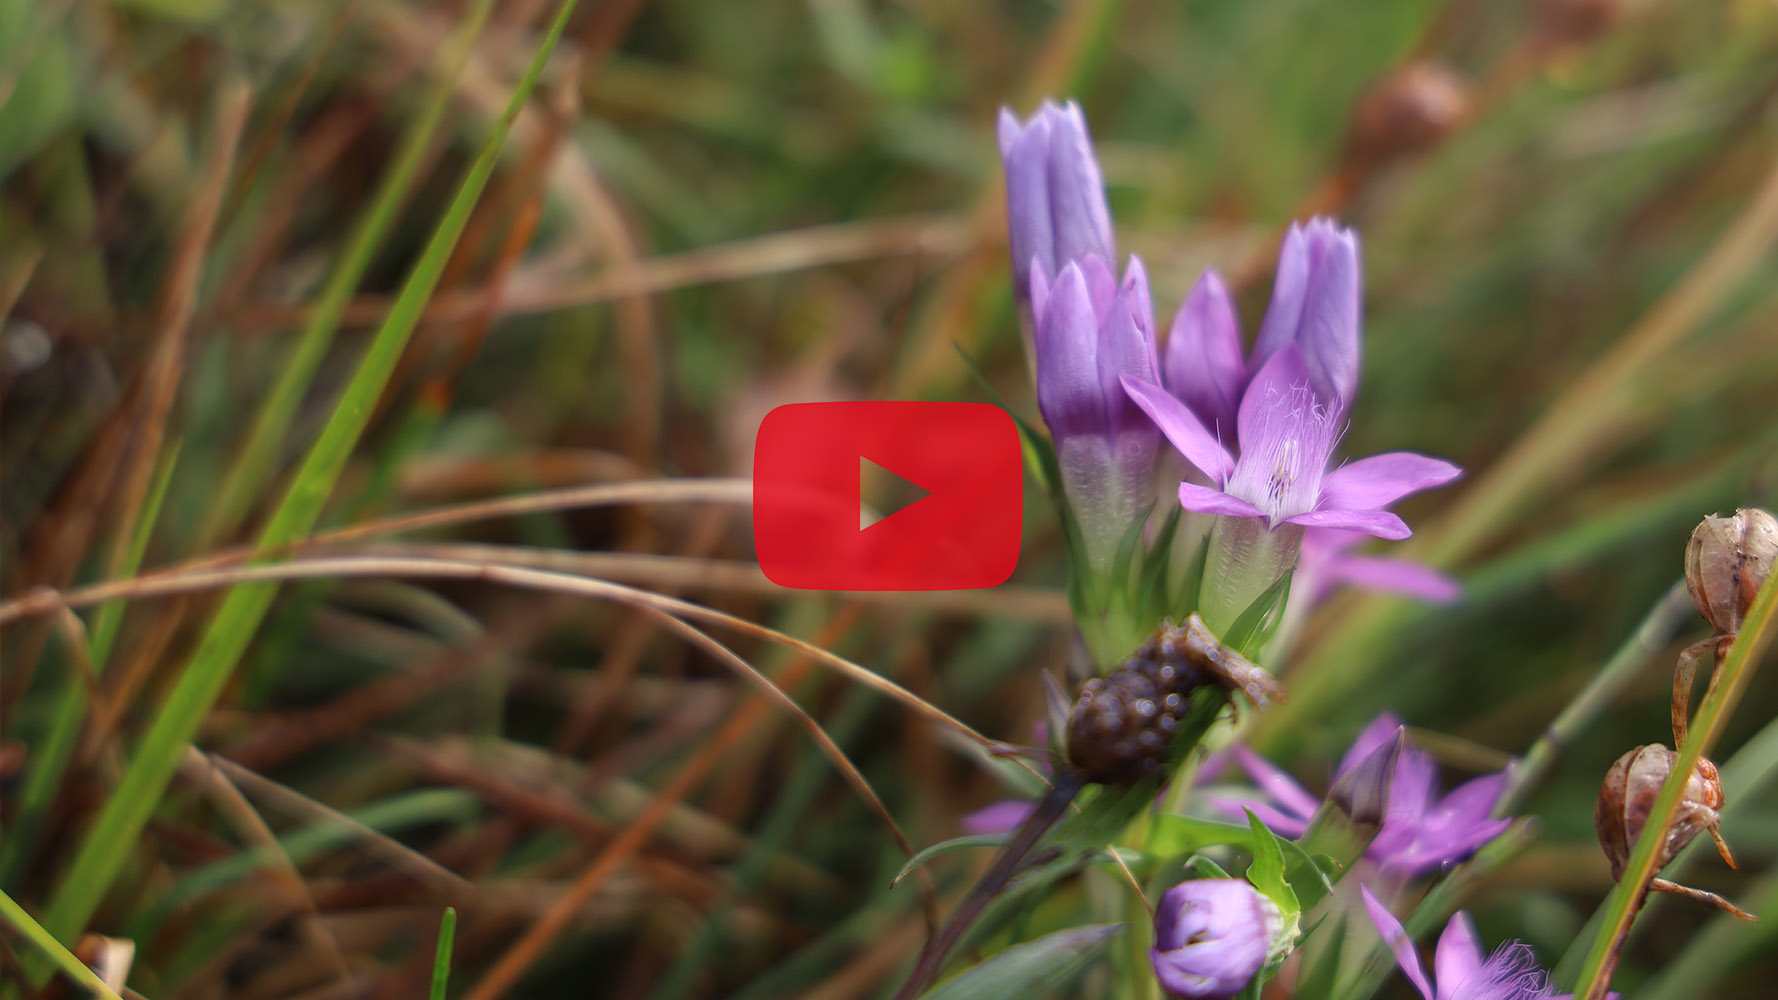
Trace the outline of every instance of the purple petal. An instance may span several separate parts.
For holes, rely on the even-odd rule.
[[[1312,220],[1307,231],[1312,264],[1296,338],[1318,399],[1334,413],[1345,413],[1356,392],[1360,363],[1360,278],[1356,235],[1324,219]]]
[[[1049,292],[1043,313],[1036,317],[1035,346],[1039,410],[1055,438],[1105,432],[1103,400],[1100,391],[1096,359],[1099,323],[1088,297],[1087,285],[1080,268],[1072,263],[1063,269]]]
[[[1123,283],[1102,325],[1098,357],[1100,385],[1106,404],[1108,426],[1123,432],[1142,431],[1154,436],[1156,426],[1132,401],[1120,385],[1121,379],[1130,378],[1143,383],[1157,383],[1160,376],[1147,278],[1140,260],[1131,256]]]
[[[1466,913],[1460,911],[1453,915],[1439,939],[1435,954],[1435,979],[1444,992],[1452,992],[1480,971],[1484,962],[1478,938],[1472,922]]]
[[[1287,773],[1247,747],[1235,745],[1231,752],[1258,789],[1299,818],[1305,821],[1312,818],[1319,806],[1319,801]]]
[[[1461,595],[1461,587],[1455,580],[1430,568],[1410,561],[1368,556],[1340,555],[1327,562],[1324,570],[1327,583],[1341,582],[1371,590],[1397,593],[1430,603],[1447,604],[1455,602]]]
[[[1071,101],[1059,107],[1046,104],[1044,111],[1051,123],[1049,158],[1049,181],[1054,230],[1054,246],[1059,262],[1094,256],[1108,262],[1114,259],[1113,234],[1100,169],[1093,152],[1085,120],[1079,105]]]
[[[1025,277],[1018,270],[1024,263],[1036,259],[1047,276],[1054,274],[1060,265],[1056,251],[1049,188],[1049,153],[1050,125],[1046,116],[1040,113],[1021,129],[1007,121],[1010,115],[1003,116],[999,130],[1004,164],[1010,250],[1016,277]]]
[[[1205,798],[1211,805],[1232,818],[1245,822],[1245,813],[1250,811],[1271,831],[1283,837],[1292,838],[1299,836],[1306,831],[1308,823],[1280,810],[1262,800],[1228,796],[1210,795]]]
[[[1254,345],[1249,367],[1258,368],[1280,349],[1295,341],[1309,278],[1308,249],[1302,227],[1293,223],[1286,232],[1280,251],[1273,292]]]
[[[1508,773],[1504,771],[1471,779],[1442,798],[1437,807],[1439,813],[1463,818],[1465,822],[1486,820],[1505,788]]]
[[[1184,404],[1153,383],[1123,377],[1121,384],[1127,394],[1154,422],[1168,439],[1188,461],[1216,483],[1224,483],[1234,467],[1234,460]]]
[[[1185,402],[1220,439],[1232,438],[1237,410],[1246,381],[1238,323],[1232,302],[1220,275],[1209,269],[1199,279],[1173,319],[1166,342],[1163,363],[1166,389]]]
[[[1107,262],[1096,256],[1088,256],[1072,261],[1081,269],[1095,316],[1103,318],[1107,314],[1118,291],[1118,283]]]
[[[1392,950],[1401,969],[1426,1000],[1436,1000],[1435,995],[1425,976],[1422,964],[1400,922],[1376,899],[1367,886],[1361,886],[1361,893],[1365,905],[1379,933]]]
[[[1402,720],[1392,712],[1384,712],[1378,716],[1363,729],[1343,756],[1335,772],[1336,776],[1343,775],[1394,737],[1395,733],[1402,728]]]
[[[1300,353],[1286,345],[1286,349],[1274,353],[1257,371],[1244,392],[1237,416],[1237,440],[1242,454],[1261,445],[1260,438],[1268,425],[1266,418],[1269,410],[1277,406],[1279,400],[1289,396],[1293,387],[1306,384],[1307,372],[1302,362]]]
[[[1011,832],[1027,819],[1036,805],[1030,800],[1004,800],[989,805],[963,817],[959,824],[966,833],[974,835]]]
[[[1041,316],[1046,307],[1051,287],[1051,283],[1041,261],[1032,257],[1028,274],[1031,314],[1034,318]]]
[[[1285,521],[1313,528],[1321,527],[1350,529],[1389,540],[1400,540],[1411,536],[1412,531],[1400,517],[1387,511],[1365,510],[1321,509],[1286,517]]]
[[[1368,510],[1381,509],[1408,494],[1446,484],[1461,475],[1462,470],[1453,464],[1442,460],[1409,452],[1395,452],[1373,456],[1347,464],[1329,473],[1321,486],[1321,504],[1325,507],[1348,510]]]
[[[1437,778],[1436,766],[1429,754],[1410,745],[1405,747],[1396,768],[1390,794],[1388,823],[1411,827],[1424,824]]]
[[[1178,493],[1181,505],[1184,509],[1192,512],[1234,517],[1265,517],[1264,513],[1246,501],[1214,489],[1189,483],[1181,482]]]
[[[1296,515],[1306,514],[1320,507],[1321,481],[1338,434],[1325,409],[1316,403],[1296,347],[1288,345],[1270,358],[1245,391],[1236,423],[1241,452],[1224,490],[1263,511],[1271,526]]]

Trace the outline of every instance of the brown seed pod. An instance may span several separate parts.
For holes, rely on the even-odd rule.
[[[1637,747],[1621,756],[1608,771],[1595,807],[1595,828],[1615,880],[1622,878],[1631,849],[1646,824],[1657,797],[1678,755],[1660,743]],[[1678,807],[1656,859],[1656,872],[1673,860],[1700,832],[1709,833],[1724,861],[1733,869],[1735,862],[1719,828],[1723,796],[1716,765],[1700,757],[1687,783]],[[1754,918],[1717,895],[1656,878],[1650,884],[1650,889],[1688,896],[1717,907],[1748,921]]]
[[[1607,772],[1595,809],[1595,824],[1600,843],[1611,865],[1613,880],[1621,877],[1632,845],[1640,834],[1677,755],[1662,744],[1640,746],[1622,755]],[[1700,759],[1685,789],[1681,802],[1657,861],[1657,869],[1664,866],[1700,833],[1707,830],[1721,843],[1717,829],[1723,798],[1716,766],[1707,759]]]
[[[1358,100],[1349,129],[1347,157],[1356,163],[1375,165],[1431,150],[1468,117],[1472,105],[1469,82],[1449,68],[1435,62],[1417,61],[1402,66],[1372,85]]]
[[[1732,518],[1708,516],[1696,527],[1687,545],[1685,568],[1686,585],[1701,615],[1721,634],[1737,634],[1747,611],[1778,558],[1778,520],[1769,512],[1756,508],[1739,509]]]

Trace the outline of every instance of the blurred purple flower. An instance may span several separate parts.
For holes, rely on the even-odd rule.
[[[1528,945],[1515,941],[1503,944],[1484,960],[1472,921],[1464,912],[1455,913],[1438,941],[1435,956],[1436,985],[1428,980],[1419,957],[1401,924],[1366,886],[1360,890],[1372,920],[1403,971],[1425,1000],[1572,1000],[1571,995],[1557,995],[1537,963]]]
[[[1428,567],[1410,561],[1352,554],[1348,551],[1366,537],[1363,533],[1340,528],[1312,528],[1305,533],[1293,587],[1311,602],[1319,602],[1338,586],[1345,584],[1371,590],[1391,592],[1431,603],[1442,604],[1454,603],[1460,596],[1461,588],[1455,580]]]
[[[1505,787],[1506,771],[1473,779],[1440,798],[1435,795],[1436,766],[1428,754],[1402,742],[1392,751],[1401,729],[1400,719],[1386,712],[1366,727],[1343,757],[1335,773],[1335,784],[1350,773],[1379,762],[1373,759],[1379,752],[1396,754],[1381,826],[1366,850],[1364,857],[1395,877],[1406,878],[1428,869],[1462,860],[1510,826],[1510,819],[1490,819],[1490,812]],[[1212,797],[1213,804],[1234,817],[1244,809],[1250,810],[1278,835],[1299,837],[1310,825],[1322,803],[1288,775],[1243,746],[1230,751],[1265,796],[1258,801],[1233,797]]]
[[[1162,986],[1175,995],[1193,998],[1227,998],[1241,991],[1264,966],[1273,936],[1281,929],[1282,917],[1278,908],[1243,879],[1212,878],[1182,882],[1164,893],[1156,910],[1156,941],[1150,952],[1151,965]]]
[[[1159,446],[1159,431],[1123,390],[1120,380],[1132,378],[1148,384],[1159,377],[1148,283],[1141,261],[1131,256],[1121,285],[1115,285],[1111,274],[1098,257],[1090,256],[1065,264],[1052,285],[1035,262],[1030,269],[1031,306],[1035,320],[1034,350],[1039,409],[1055,443],[1065,491],[1087,543],[1089,561],[1097,566],[1108,564],[1117,543],[1134,518],[1153,501],[1153,462]]]
[[[1109,272],[1115,257],[1114,239],[1100,172],[1080,107],[1071,101],[1061,105],[1046,101],[1028,121],[1021,123],[1009,109],[1002,108],[998,122],[998,139],[1006,177],[1007,210],[1014,289],[1021,304],[1031,299],[1030,277],[1035,269],[1050,284],[1067,264],[1095,257]]]
[[[1215,484],[1214,488],[1183,481],[1179,487],[1180,504],[1187,510],[1233,517],[1263,518],[1273,530],[1283,523],[1314,527],[1346,528],[1389,539],[1407,538],[1412,532],[1399,516],[1382,509],[1408,494],[1448,483],[1462,473],[1450,462],[1408,452],[1377,455],[1327,471],[1327,466],[1339,434],[1335,413],[1317,400],[1310,374],[1296,345],[1286,345],[1271,355],[1244,392],[1237,417],[1238,458],[1230,454],[1190,409],[1159,386],[1132,376],[1121,379],[1124,389],[1189,461]]]

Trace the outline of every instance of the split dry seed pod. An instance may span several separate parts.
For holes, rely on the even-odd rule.
[[[1678,755],[1662,744],[1640,746],[1622,755],[1608,771],[1595,807],[1595,829],[1611,867],[1612,879],[1621,879],[1633,845],[1647,823],[1651,811]],[[1710,760],[1700,758],[1688,780],[1664,842],[1656,849],[1656,872],[1672,861],[1701,831],[1709,834],[1724,861],[1733,869],[1735,861],[1719,830],[1723,796],[1716,766]],[[1750,921],[1756,918],[1716,895],[1656,877],[1649,888],[1696,899]]]
[[[1731,635],[1737,633],[1749,607],[1778,559],[1778,519],[1761,508],[1738,509],[1733,517],[1707,516],[1693,532],[1687,547],[1685,570],[1686,584],[1701,615],[1720,633]]]
[[[1740,509],[1731,517],[1707,516],[1692,533],[1685,556],[1685,579],[1696,608],[1716,631],[1712,636],[1683,649],[1677,662],[1671,705],[1672,723],[1676,746],[1684,742],[1689,716],[1690,690],[1699,664],[1709,656],[1718,667],[1740,628],[1749,607],[1778,559],[1778,519],[1764,509]],[[1714,668],[1710,684],[1717,683]]]

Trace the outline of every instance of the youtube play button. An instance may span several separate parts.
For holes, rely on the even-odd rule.
[[[1016,426],[1008,414],[987,404],[939,402],[833,402],[782,405],[770,412],[760,426],[755,447],[753,525],[759,564],[769,580],[789,588],[831,590],[948,590],[993,587],[1005,581],[1016,567],[1022,523],[1022,458]]]

